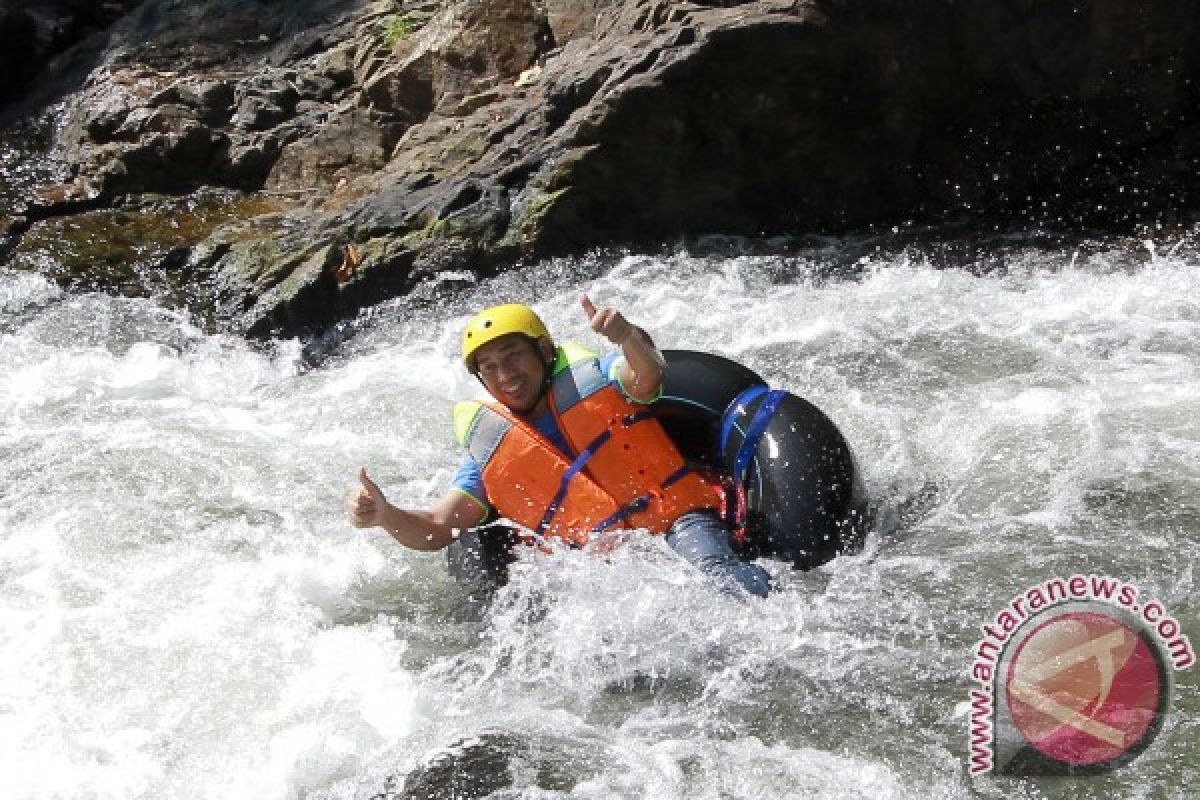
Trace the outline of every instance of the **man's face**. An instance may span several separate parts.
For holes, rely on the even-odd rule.
[[[475,360],[478,374],[487,389],[495,399],[517,413],[527,413],[533,410],[541,396],[541,390],[545,375],[545,367],[533,341],[520,334],[508,334],[482,346],[476,351]]]

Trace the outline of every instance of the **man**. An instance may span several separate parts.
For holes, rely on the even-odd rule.
[[[468,323],[463,340],[464,366],[480,380],[496,403],[460,403],[455,409],[456,436],[468,452],[452,487],[430,511],[409,511],[390,504],[363,468],[360,472],[361,488],[349,500],[350,516],[355,527],[383,527],[404,546],[419,550],[439,550],[454,541],[456,531],[477,526],[497,512],[540,537],[582,546],[593,532],[621,528],[642,528],[664,536],[671,547],[727,590],[767,596],[769,575],[759,566],[740,562],[731,549],[729,528],[715,514],[716,494],[704,478],[689,468],[647,406],[660,396],[664,358],[647,336],[613,307],[597,309],[585,294],[581,302],[592,328],[620,349],[603,359],[572,343],[556,348],[540,318],[528,306],[509,304],[486,309]]]

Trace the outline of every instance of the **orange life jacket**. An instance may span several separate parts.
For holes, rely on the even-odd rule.
[[[704,477],[690,469],[648,407],[631,402],[607,379],[595,354],[570,344],[558,349],[548,399],[556,421],[576,458],[572,461],[534,427],[499,403],[462,402],[455,407],[456,436],[480,465],[488,498],[502,515],[539,535],[557,537],[575,545],[586,542],[590,533],[618,527],[645,528],[654,533],[665,533],[680,515],[696,509],[718,507],[719,495]]]

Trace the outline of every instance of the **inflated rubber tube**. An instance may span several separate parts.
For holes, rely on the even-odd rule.
[[[745,491],[745,537],[737,545],[744,558],[766,556],[782,559],[801,569],[812,568],[860,545],[868,523],[866,495],[851,449],[833,422],[814,405],[788,392],[769,389],[761,377],[741,364],[713,354],[682,350],[666,350],[662,397],[652,405],[656,415],[685,457],[724,474]],[[446,551],[453,575],[464,585],[474,588],[502,585],[518,538],[510,527],[490,525],[468,531]]]
[[[656,416],[686,458],[720,469],[719,451],[716,445],[724,413],[741,393],[756,386],[766,386],[765,381],[752,370],[731,360],[708,353],[683,350],[667,350],[663,352],[666,362],[663,377],[663,393],[653,406]]]
[[[809,402],[791,393],[770,389],[758,375],[741,364],[716,355],[689,351],[664,351],[667,361],[662,399],[655,406],[665,427],[688,457],[714,465],[744,490],[746,503],[746,537],[741,546],[745,557],[764,555],[790,561],[796,568],[807,569],[825,563],[840,553],[859,548],[867,526],[867,497],[851,448],[830,418]]]
[[[824,564],[840,553],[859,548],[867,525],[866,494],[851,449],[832,421],[818,408],[797,395],[760,388],[743,391],[724,414],[720,447],[722,462],[731,476],[745,488],[750,542],[761,548],[761,553],[791,562],[796,568],[807,569]]]

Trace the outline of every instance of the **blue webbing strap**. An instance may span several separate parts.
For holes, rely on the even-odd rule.
[[[685,464],[665,478],[661,485],[661,489],[666,489],[683,478],[692,471],[690,467]]]
[[[725,451],[730,436],[735,425],[735,416],[734,411],[746,407],[755,399],[770,389],[765,385],[756,385],[740,392],[729,405],[722,419],[720,434],[718,441],[717,454],[718,456]]]
[[[647,508],[653,499],[653,495],[644,495],[633,500],[619,511],[600,521],[593,527],[593,531],[602,531],[615,524],[626,519],[630,516]],[[691,466],[683,465],[665,478],[660,487],[665,490],[692,472]]]
[[[747,468],[759,441],[782,399],[787,396],[787,392],[779,390],[770,390],[760,405],[747,429],[742,443],[737,454],[732,476],[738,483],[744,479]]]
[[[622,509],[598,522],[592,529],[595,532],[603,531],[619,522],[623,521],[633,514],[641,511],[648,507],[652,499],[651,495],[645,495],[635,499],[622,508]]]
[[[544,532],[558,511],[559,507],[569,488],[570,481],[580,472],[591,458],[611,437],[611,432],[606,430],[594,439],[575,459],[562,476],[558,490],[537,528],[538,533]]]
[[[559,488],[537,529],[539,533],[544,532],[556,514],[559,506],[568,491],[569,482],[581,471],[590,459],[611,437],[611,431],[605,431],[583,450],[572,463],[561,479]],[[602,531],[611,526],[648,507],[652,499],[652,495],[645,495],[635,499],[618,511],[600,521],[593,527],[592,531]],[[627,427],[655,418],[654,413],[647,411],[641,411],[622,418],[622,424]],[[690,472],[690,468],[684,465],[664,479],[661,488],[665,489],[677,482]]]

